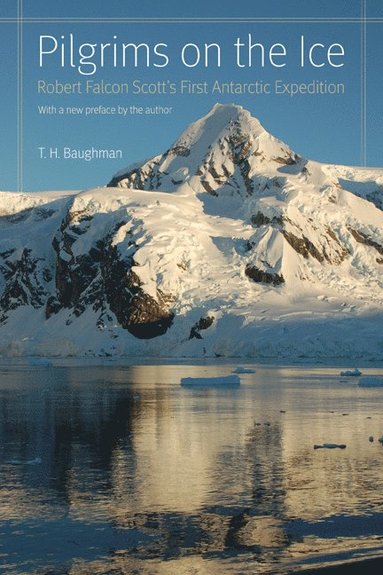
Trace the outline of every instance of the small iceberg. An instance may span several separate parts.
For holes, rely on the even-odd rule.
[[[240,378],[236,375],[227,375],[229,376],[213,377],[186,377],[181,379],[181,386],[191,386],[200,387],[211,386],[215,387],[236,386],[240,385]]]
[[[240,366],[238,367],[236,367],[232,372],[232,373],[239,374],[251,374],[256,373],[256,370],[251,368],[248,368]]]
[[[365,376],[359,381],[358,386],[367,388],[374,387],[383,387],[383,377],[379,376]]]
[[[346,447],[346,445],[344,444],[326,443],[318,445],[319,444],[315,444],[314,446],[314,449],[319,449],[323,448],[328,449],[334,449],[338,448],[341,449],[345,449]]]
[[[358,377],[362,375],[362,373],[359,369],[355,368],[351,370],[340,371],[340,376],[351,377]]]
[[[8,463],[12,465],[38,465],[42,463],[42,459],[40,457],[36,457],[36,458],[28,460],[24,460],[16,459],[10,460]]]

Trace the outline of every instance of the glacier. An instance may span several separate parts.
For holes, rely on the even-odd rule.
[[[98,356],[167,357],[227,357],[310,360],[360,358],[367,360],[383,360],[382,305],[383,273],[383,169],[329,165],[305,159],[264,129],[260,122],[240,106],[216,104],[208,114],[190,125],[167,151],[145,161],[128,166],[112,177],[107,186],[78,192],[0,193],[0,352],[1,356],[90,357]]]

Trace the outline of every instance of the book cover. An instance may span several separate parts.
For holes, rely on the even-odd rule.
[[[20,368],[22,393],[32,400],[30,376],[54,424],[45,428],[38,406],[24,414],[21,400],[15,399],[4,417],[5,465],[3,552],[6,573],[181,573],[286,573],[380,556],[379,498],[373,496],[375,475],[363,482],[364,465],[380,469],[377,412],[382,384],[383,191],[381,78],[383,9],[380,0],[237,2],[176,2],[94,1],[55,3],[27,0],[3,0],[0,10],[1,159],[0,202],[0,351],[6,376],[0,393],[4,407]],[[6,502],[14,478],[21,498],[20,520],[26,533],[38,529],[30,547],[19,554],[24,532]],[[163,415],[155,395],[165,381],[175,385],[158,395],[171,403],[176,389],[185,403],[180,421],[173,405]],[[104,481],[95,507],[84,502],[79,482],[84,481],[84,499],[92,496],[97,464]],[[84,411],[82,417],[59,393],[63,380]],[[92,382],[105,398],[105,441],[95,433],[104,417]],[[52,497],[47,520],[37,520],[44,516],[39,481]],[[58,378],[59,383],[47,393],[55,406],[52,413],[43,387]],[[96,364],[115,366],[100,382]],[[209,404],[215,415],[196,421],[195,416]],[[233,410],[239,419],[224,426],[224,414]],[[47,558],[42,553],[45,533],[49,533]],[[92,409],[85,408],[84,393],[90,393]],[[74,451],[87,454],[82,468]],[[77,370],[88,364],[89,381]],[[148,447],[140,425],[148,424]],[[130,387],[120,389],[125,370]],[[299,468],[295,493],[294,464]],[[49,448],[44,459],[43,437]],[[156,416],[165,428],[156,429]]]

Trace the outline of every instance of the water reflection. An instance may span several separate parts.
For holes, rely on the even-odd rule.
[[[256,374],[243,375],[239,389],[184,389],[178,385],[181,375],[213,376],[230,373],[231,366],[160,366],[110,367],[2,368],[0,388],[0,559],[7,574],[62,572],[78,575],[89,573],[191,574],[272,573],[306,561],[317,562],[382,550],[377,526],[383,515],[383,450],[377,441],[369,443],[368,436],[381,437],[380,416],[383,400],[380,389],[360,389],[353,383],[341,385],[331,370],[298,370],[258,368]],[[313,450],[314,443],[347,443],[347,450]]]

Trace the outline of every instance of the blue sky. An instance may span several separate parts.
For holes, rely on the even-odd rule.
[[[277,0],[268,2],[246,1],[194,2],[187,7],[178,2],[85,1],[81,3],[71,0],[55,5],[38,0],[23,0],[24,18],[55,18],[54,22],[27,21],[23,26],[23,137],[24,188],[28,190],[49,189],[81,189],[105,184],[115,172],[134,161],[149,157],[167,149],[187,125],[207,112],[216,101],[238,103],[250,110],[268,130],[286,142],[300,154],[320,161],[359,165],[361,161],[361,83],[360,78],[361,56],[360,44],[361,28],[359,23],[303,23],[298,21],[266,23],[237,22],[217,23],[151,23],[107,22],[106,17],[213,17],[322,18],[326,17],[359,18],[361,8],[361,0],[289,1]],[[249,82],[258,81],[309,82],[313,80],[344,83],[346,94],[339,96],[289,96],[266,95],[154,95],[97,96],[89,95],[45,96],[37,93],[37,80],[76,83],[88,79],[111,82],[154,82],[168,80],[177,84],[183,79],[199,82]],[[45,58],[43,70],[39,68],[38,47],[40,35],[63,36],[66,43],[72,33],[76,43],[97,43],[111,41],[115,35],[118,41],[145,42],[151,46],[159,42],[166,43],[170,63],[165,67],[114,68],[107,66],[92,76],[81,76],[76,69],[59,66],[56,56]],[[2,93],[0,153],[3,160],[0,189],[17,189],[16,144],[16,93],[16,23],[2,21],[0,25],[0,87]],[[381,98],[383,60],[382,21],[367,25],[367,165],[383,166],[381,137],[383,126]],[[37,107],[44,105],[87,107],[101,105],[108,106],[168,106],[173,108],[172,115],[118,117],[42,116]],[[249,33],[266,48],[276,42],[284,44],[288,51],[285,68],[275,68],[269,65],[240,68],[236,65],[234,43],[237,36],[245,40]],[[299,64],[299,41],[302,34],[308,43],[321,42],[327,46],[336,41],[345,47],[344,67],[301,68]],[[123,150],[123,160],[92,161],[40,159],[38,149],[42,147],[111,148]],[[199,44],[214,42],[221,46],[221,66],[186,68],[180,61],[179,54],[187,41]],[[367,0],[368,16],[383,17],[382,1]],[[65,17],[98,17],[106,19],[100,23],[64,22]],[[1,8],[0,17],[13,17],[16,3],[4,1]]]

